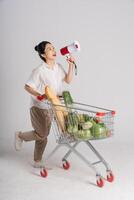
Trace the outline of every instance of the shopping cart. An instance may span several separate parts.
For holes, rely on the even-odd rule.
[[[71,153],[73,153],[79,157],[88,167],[92,168],[96,175],[96,182],[99,187],[102,187],[104,184],[104,179],[101,174],[96,167],[96,164],[102,163],[106,169],[106,177],[107,181],[111,182],[115,179],[112,171],[109,165],[95,148],[91,143],[92,140],[99,140],[113,136],[114,130],[114,121],[115,111],[107,109],[89,105],[81,103],[74,102],[72,106],[66,106],[63,99],[61,99],[62,105],[55,105],[48,101],[47,104],[52,123],[52,129],[55,135],[57,145],[47,157],[46,160],[48,160],[61,146],[65,146],[69,149],[62,159],[62,164],[64,169],[66,170],[70,168],[70,164],[67,160]],[[97,157],[100,160],[94,161],[96,162],[91,162],[80,153],[76,148],[81,142],[84,142]],[[83,121],[83,117],[86,117],[92,123],[88,123],[88,131],[82,129],[83,125],[85,129],[87,125]],[[40,170],[41,177],[47,177],[47,170],[44,168]],[[60,122],[59,120],[59,116],[62,112],[62,118],[60,115]],[[72,120],[72,125],[71,123]],[[77,129],[76,127],[77,124]]]

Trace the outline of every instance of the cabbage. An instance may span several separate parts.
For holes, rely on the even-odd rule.
[[[74,136],[75,136],[75,138],[84,140],[88,140],[93,138],[90,130],[89,129],[87,130],[78,130],[78,132],[76,132]]]
[[[92,135],[96,138],[102,138],[107,136],[107,129],[104,123],[99,123],[95,125],[94,126],[92,130]]]
[[[88,121],[86,123],[85,121],[82,125],[82,128],[85,130],[89,129],[93,126],[92,122]]]
[[[78,126],[76,124],[75,126],[69,125],[67,128],[67,132],[71,134],[73,134],[77,132],[78,132]]]

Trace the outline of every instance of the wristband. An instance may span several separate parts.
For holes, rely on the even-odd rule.
[[[40,96],[37,96],[37,99],[40,101],[46,98],[42,95],[38,95]]]

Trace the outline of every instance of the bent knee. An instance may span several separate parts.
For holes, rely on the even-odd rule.
[[[46,140],[47,136],[46,136],[39,134],[36,132],[35,136],[36,134],[36,140],[38,140],[42,141]]]

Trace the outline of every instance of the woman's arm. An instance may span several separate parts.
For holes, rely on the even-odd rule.
[[[25,87],[24,87],[26,91],[30,93],[30,94],[36,96],[34,97],[38,97],[36,98],[41,101],[41,100],[46,99],[47,99],[47,97],[44,93],[43,95],[34,90],[33,88],[26,84],[25,83]]]
[[[37,96],[35,97],[42,95],[39,93],[31,87],[29,85],[25,84],[24,88],[26,88],[24,89],[32,95]]]
[[[72,80],[73,76],[74,63],[72,63],[76,61],[75,60],[72,56],[69,58],[67,58],[67,61],[69,65],[68,71],[64,79],[65,82],[69,84]]]

